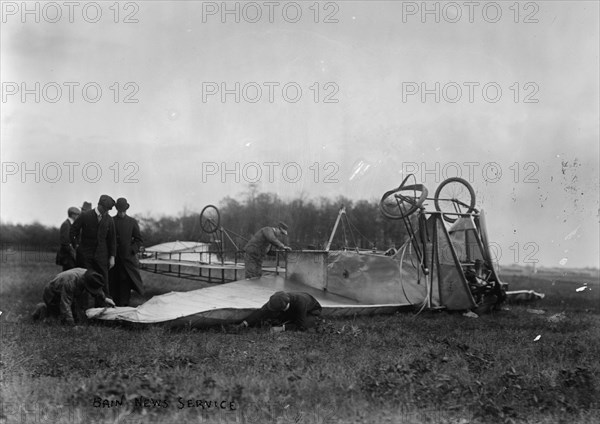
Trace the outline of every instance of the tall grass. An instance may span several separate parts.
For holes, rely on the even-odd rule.
[[[0,419],[6,423],[29,422],[72,423],[76,422],[167,423],[208,422],[269,423],[463,423],[588,423],[599,422],[600,368],[597,357],[600,347],[600,285],[588,280],[589,291],[575,292],[581,280],[501,276],[515,289],[528,288],[547,293],[546,298],[536,304],[508,305],[508,309],[472,320],[458,313],[426,312],[327,321],[314,333],[271,333],[265,329],[238,331],[226,328],[172,330],[164,326],[134,326],[93,322],[76,330],[55,324],[33,324],[27,316],[40,298],[44,283],[59,270],[50,262],[5,262],[1,271],[2,407]],[[198,288],[204,284],[143,273],[150,294]],[[546,318],[564,311],[566,319],[553,324]],[[530,309],[545,310],[545,314],[529,313]]]

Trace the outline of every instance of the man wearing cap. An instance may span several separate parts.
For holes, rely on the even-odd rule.
[[[143,295],[143,284],[139,269],[139,263],[137,255],[143,242],[138,223],[135,219],[127,215],[126,212],[130,206],[125,198],[118,198],[116,204],[117,214],[113,219],[116,233],[117,247],[115,265],[109,272],[109,283],[110,293],[117,306],[128,306],[130,299],[132,289]]]
[[[109,269],[113,267],[115,262],[116,246],[116,238],[113,220],[108,213],[115,205],[115,201],[108,195],[101,195],[97,207],[93,209],[82,213],[73,223],[70,230],[70,234],[71,244],[76,248],[77,254],[77,266],[82,268],[91,269],[101,274],[104,282],[104,290],[106,295],[109,296],[108,275]]]
[[[57,253],[56,260],[56,264],[62,266],[62,270],[65,271],[74,268],[76,265],[75,261],[76,259],[76,255],[75,250],[71,244],[69,236],[71,225],[80,214],[80,210],[76,207],[70,207],[68,210],[68,217],[61,225],[59,233],[60,248]]]
[[[272,295],[267,303],[260,309],[249,315],[240,325],[246,327],[255,325],[265,321],[270,321],[277,325],[285,325],[286,329],[296,329],[302,331],[315,327],[317,318],[321,313],[322,308],[318,301],[308,293],[302,292],[288,292],[278,291]]]
[[[270,246],[274,246],[287,251],[292,250],[278,239],[287,236],[287,226],[284,222],[280,222],[277,227],[263,227],[253,236],[245,246],[245,278],[248,279],[262,276],[262,263]]]
[[[70,270],[61,272],[45,286],[43,294],[43,303],[38,304],[32,316],[35,321],[40,320],[50,316],[59,317],[63,323],[74,325],[85,320],[85,311],[89,306],[89,295],[93,296],[99,303],[107,306],[114,307],[114,302],[109,298],[105,297],[103,290],[104,283],[100,274],[83,268],[74,268]]]

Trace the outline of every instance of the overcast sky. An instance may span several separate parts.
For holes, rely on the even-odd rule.
[[[470,7],[464,3],[426,3],[430,13],[422,9],[423,2],[286,2],[226,3],[230,13],[223,13],[222,2],[181,2],[138,2],[80,2],[70,8],[62,2],[50,4],[2,2],[1,61],[2,86],[1,139],[2,172],[1,221],[59,226],[69,206],[80,206],[85,199],[95,204],[102,193],[128,198],[132,214],[157,216],[199,210],[227,196],[240,196],[254,180],[262,191],[274,192],[287,199],[303,194],[309,198],[343,196],[374,201],[412,171],[432,192],[445,177],[461,174],[475,187],[479,206],[486,211],[490,237],[501,249],[500,263],[536,261],[545,266],[599,266],[599,13],[597,1],[480,3]]]

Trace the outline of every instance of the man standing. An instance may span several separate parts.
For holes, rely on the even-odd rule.
[[[287,227],[286,223],[280,222],[277,227],[263,227],[253,236],[245,246],[245,278],[248,279],[262,276],[262,263],[268,249],[271,245],[287,251],[292,250],[277,238],[287,236]]]
[[[111,299],[106,298],[102,289],[104,285],[101,274],[82,268],[74,268],[70,270],[61,272],[44,287],[43,298],[44,302],[37,305],[32,317],[36,321],[52,316],[60,317],[62,322],[71,325],[81,322],[85,320],[85,310],[90,306],[88,300],[90,294],[94,297],[98,303],[112,307],[116,306]]]
[[[322,308],[318,301],[308,293],[302,292],[286,292],[280,291],[273,294],[265,305],[260,309],[252,313],[243,321],[241,325],[246,327],[258,324],[265,321],[269,321],[273,324],[278,325],[284,325],[285,328],[303,331],[315,327],[317,318],[321,314]]]
[[[70,239],[70,229],[72,224],[80,214],[80,210],[76,207],[70,207],[68,210],[68,218],[61,224],[59,235],[60,247],[57,253],[56,260],[56,264],[62,266],[62,270],[65,271],[74,268],[76,265],[75,261],[76,257],[75,250],[71,244]]]
[[[92,204],[90,202],[84,201],[82,207],[81,206],[81,211],[82,213],[92,209]]]
[[[125,198],[119,198],[116,203],[117,215],[113,218],[116,234],[117,246],[115,266],[110,270],[110,293],[117,306],[128,306],[130,299],[132,289],[143,295],[143,284],[139,270],[139,263],[137,255],[143,242],[137,221],[133,218],[127,215],[126,212],[130,206]]]
[[[102,195],[99,200],[96,208],[85,212],[78,217],[71,226],[70,233],[71,244],[76,248],[77,254],[77,266],[82,268],[91,269],[102,275],[104,286],[104,291],[107,296],[109,295],[108,279],[108,270],[114,266],[116,250],[116,241],[115,230],[113,220],[107,213],[115,206],[114,200],[109,195]]]

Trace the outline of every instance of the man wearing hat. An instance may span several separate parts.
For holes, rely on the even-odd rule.
[[[93,296],[99,304],[114,307],[115,305],[113,301],[105,296],[103,290],[104,283],[101,275],[95,272],[81,268],[74,268],[70,270],[61,272],[45,286],[43,294],[43,303],[38,304],[32,316],[34,320],[40,320],[52,316],[60,318],[63,323],[74,325],[85,320],[85,311],[89,306],[89,295]]]
[[[302,292],[288,292],[278,291],[272,295],[267,303],[260,309],[249,315],[240,325],[247,327],[266,321],[270,321],[277,325],[284,325],[286,329],[296,329],[302,331],[315,327],[317,318],[321,313],[322,308],[318,301],[308,293]]]
[[[70,236],[71,244],[76,248],[77,254],[77,266],[82,268],[91,269],[101,274],[104,282],[104,290],[106,295],[109,296],[108,277],[108,270],[114,266],[116,250],[116,241],[115,230],[113,220],[108,213],[115,205],[115,201],[108,195],[101,195],[97,207],[93,209],[82,213],[73,223],[70,230]]]
[[[253,236],[245,246],[245,278],[248,279],[262,276],[262,263],[270,246],[274,246],[287,251],[292,249],[278,239],[287,236],[287,225],[280,221],[277,227],[263,227],[256,233]]]
[[[127,215],[126,212],[130,206],[125,198],[118,198],[116,204],[117,214],[113,219],[116,233],[117,245],[115,265],[109,272],[109,283],[110,293],[117,306],[128,306],[130,299],[132,289],[143,295],[143,284],[139,270],[139,262],[137,256],[143,242],[138,223],[135,219]]]
[[[56,264],[62,266],[62,270],[65,271],[74,268],[76,265],[75,261],[76,259],[75,249],[71,245],[69,232],[72,224],[80,214],[80,210],[76,207],[70,207],[68,210],[68,217],[61,225],[59,233],[60,248],[59,249],[56,256]]]
[[[92,204],[90,202],[84,201],[82,207],[81,206],[81,211],[82,213],[92,209]]]

